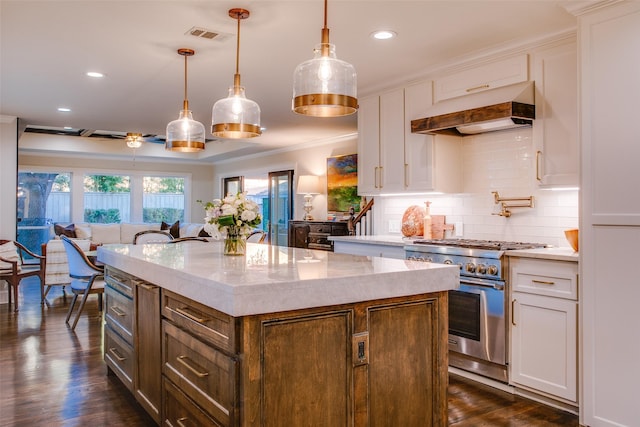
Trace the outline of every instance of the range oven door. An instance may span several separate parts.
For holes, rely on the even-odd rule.
[[[458,290],[449,291],[449,350],[490,362],[506,366],[506,349],[505,345],[506,329],[505,311],[506,307],[504,282],[485,281],[461,278],[460,286]]]

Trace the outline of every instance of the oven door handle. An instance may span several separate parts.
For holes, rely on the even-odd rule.
[[[504,283],[500,282],[488,282],[479,280],[475,280],[467,278],[463,278],[465,279],[460,279],[460,284],[461,284],[484,287],[491,288],[495,289],[499,291],[503,291],[505,287]]]

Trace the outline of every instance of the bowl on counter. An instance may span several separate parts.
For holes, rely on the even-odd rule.
[[[565,236],[567,240],[576,253],[579,251],[579,230],[577,229],[570,229],[564,231]]]

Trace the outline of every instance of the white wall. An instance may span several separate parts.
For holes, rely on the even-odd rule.
[[[578,190],[555,191],[538,189],[535,178],[535,150],[533,146],[531,129],[510,131],[497,132],[465,137],[463,141],[463,194],[443,195],[376,197],[374,208],[376,234],[400,234],[397,226],[406,208],[412,205],[424,206],[426,200],[431,201],[431,213],[435,215],[446,215],[447,224],[462,223],[463,236],[456,236],[455,231],[445,237],[460,237],[478,239],[541,242],[562,247],[570,247],[564,236],[564,230],[578,227]],[[492,191],[498,191],[501,197],[523,197],[534,196],[534,208],[514,208],[510,218],[495,215],[500,209],[494,202]]]
[[[320,176],[323,183],[324,192],[314,197],[311,215],[317,220],[327,219],[326,176],[327,158],[335,156],[357,153],[357,135],[351,135],[341,139],[315,144],[310,144],[295,150],[278,150],[269,155],[249,156],[231,161],[220,162],[215,164],[215,195],[219,198],[222,191],[222,180],[226,177],[243,176],[256,177],[261,176],[266,178],[269,172],[294,169],[294,193],[297,186],[297,178],[301,175],[315,175]],[[303,195],[294,194],[294,204],[293,215],[294,219],[302,219],[304,213],[303,206],[304,202]]]
[[[0,203],[0,238],[12,240],[16,240],[16,204],[17,172],[16,168],[17,162],[17,118],[9,116],[0,116],[0,199],[3,203]]]

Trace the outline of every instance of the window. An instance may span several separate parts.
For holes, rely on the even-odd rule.
[[[157,177],[145,176],[143,179],[143,221],[152,223],[163,222],[171,224],[177,221],[184,221],[185,193],[185,178],[181,177]]]
[[[130,192],[130,177],[122,175],[84,175],[84,216],[83,221],[91,223],[111,223],[130,222],[131,201]]]
[[[42,243],[46,243],[53,236],[52,223],[57,222],[69,222],[71,217],[70,207],[71,203],[70,173],[40,172],[19,171],[18,175],[17,202],[17,240],[35,253],[40,253]]]

